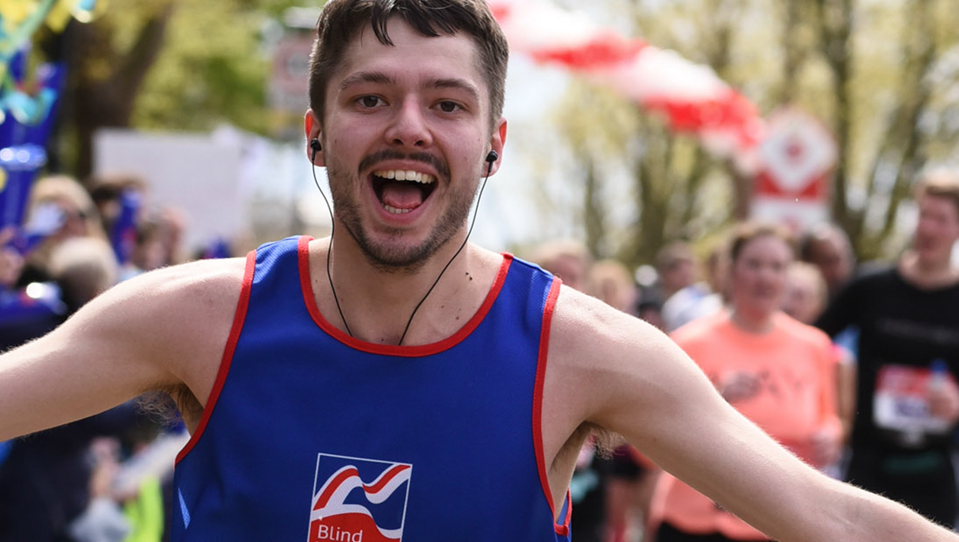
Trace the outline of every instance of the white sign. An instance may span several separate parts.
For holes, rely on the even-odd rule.
[[[242,159],[240,146],[224,144],[207,134],[143,133],[132,130],[107,129],[98,131],[94,139],[96,173],[132,173],[141,175],[149,186],[148,203],[150,210],[168,206],[181,211],[187,219],[184,234],[184,248],[189,251],[204,247],[217,238],[232,239],[248,231],[246,213],[240,185]]]
[[[783,110],[770,116],[767,127],[767,136],[760,147],[758,155],[760,163],[755,180],[751,211],[753,218],[784,223],[798,231],[829,218],[829,179],[838,157],[838,148],[831,134],[814,118],[795,110]]]
[[[838,148],[830,133],[816,120],[804,114],[794,111],[785,111],[771,116],[768,125],[768,136],[761,145],[760,152],[761,166],[778,188],[787,194],[801,192],[813,182],[832,169],[838,157]]]
[[[290,111],[300,115],[306,111],[309,102],[308,97],[309,64],[313,41],[312,35],[301,34],[296,34],[283,37],[277,44],[273,55],[272,72],[269,87],[270,104],[275,108]]]

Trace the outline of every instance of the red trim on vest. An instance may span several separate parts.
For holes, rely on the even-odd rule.
[[[503,286],[513,257],[510,253],[503,253],[503,261],[492,286],[481,306],[465,325],[448,338],[431,344],[411,346],[386,345],[368,342],[352,337],[331,324],[322,316],[315,302],[315,294],[312,286],[309,259],[309,242],[314,238],[302,235],[298,241],[298,263],[300,275],[300,281],[306,307],[314,322],[325,332],[338,341],[359,351],[374,354],[403,357],[418,357],[432,355],[449,349],[455,346],[467,337],[475,330],[489,311]]]
[[[229,336],[224,351],[216,378],[199,423],[190,440],[177,455],[175,464],[180,462],[192,449],[201,437],[208,423],[215,405],[225,383],[243,326],[249,304],[256,263],[256,251],[250,251],[247,256],[242,286]]]
[[[570,528],[573,505],[571,497],[571,492],[568,488],[566,496],[567,505],[566,514],[562,525],[554,525],[554,531],[561,536],[570,536]]]
[[[545,377],[548,355],[548,348],[553,314],[562,282],[558,279],[554,279],[545,303],[534,391],[532,420],[534,447],[541,485],[549,505],[552,517],[556,518],[556,510],[550,489],[545,459],[542,425],[542,407]],[[554,531],[558,534],[566,536],[569,531],[569,521],[570,511],[566,514],[567,518],[563,525],[554,524]]]

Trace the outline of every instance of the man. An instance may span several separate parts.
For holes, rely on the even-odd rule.
[[[950,454],[952,434],[959,417],[959,397],[954,380],[959,374],[959,269],[951,262],[952,248],[959,239],[959,177],[952,171],[934,171],[921,178],[916,195],[919,213],[912,246],[895,267],[860,275],[838,294],[816,324],[832,336],[853,324],[859,329],[856,413],[852,424],[851,457],[846,477],[853,483],[901,501],[942,524],[953,525],[957,511],[957,488]]]
[[[0,357],[0,440],[92,414],[150,389],[167,389],[203,408],[183,410],[193,436],[177,462],[173,540],[568,540],[566,489],[580,448],[594,425],[623,435],[648,457],[777,539],[788,541],[959,540],[899,505],[826,478],[800,462],[726,404],[688,357],[655,329],[592,298],[563,287],[534,266],[466,244],[466,215],[482,174],[497,172],[506,136],[506,121],[500,117],[507,46],[485,3],[474,0],[333,0],[324,7],[312,69],[311,106],[305,122],[310,158],[327,168],[336,207],[336,231],[330,240],[290,240],[261,248],[255,258],[194,263],[148,273],[107,292],[50,335]]]

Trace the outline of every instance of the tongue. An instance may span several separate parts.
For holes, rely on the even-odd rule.
[[[381,197],[381,202],[386,205],[399,209],[414,209],[422,204],[423,199],[421,190],[414,183],[400,182],[386,182],[383,187]]]

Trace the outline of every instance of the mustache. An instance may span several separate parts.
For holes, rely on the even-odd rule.
[[[387,150],[378,151],[363,158],[359,165],[359,171],[362,171],[374,165],[375,163],[387,160],[407,160],[419,162],[429,165],[444,179],[449,179],[449,168],[446,163],[433,155],[425,152],[419,152],[407,154],[394,150],[387,149]]]

